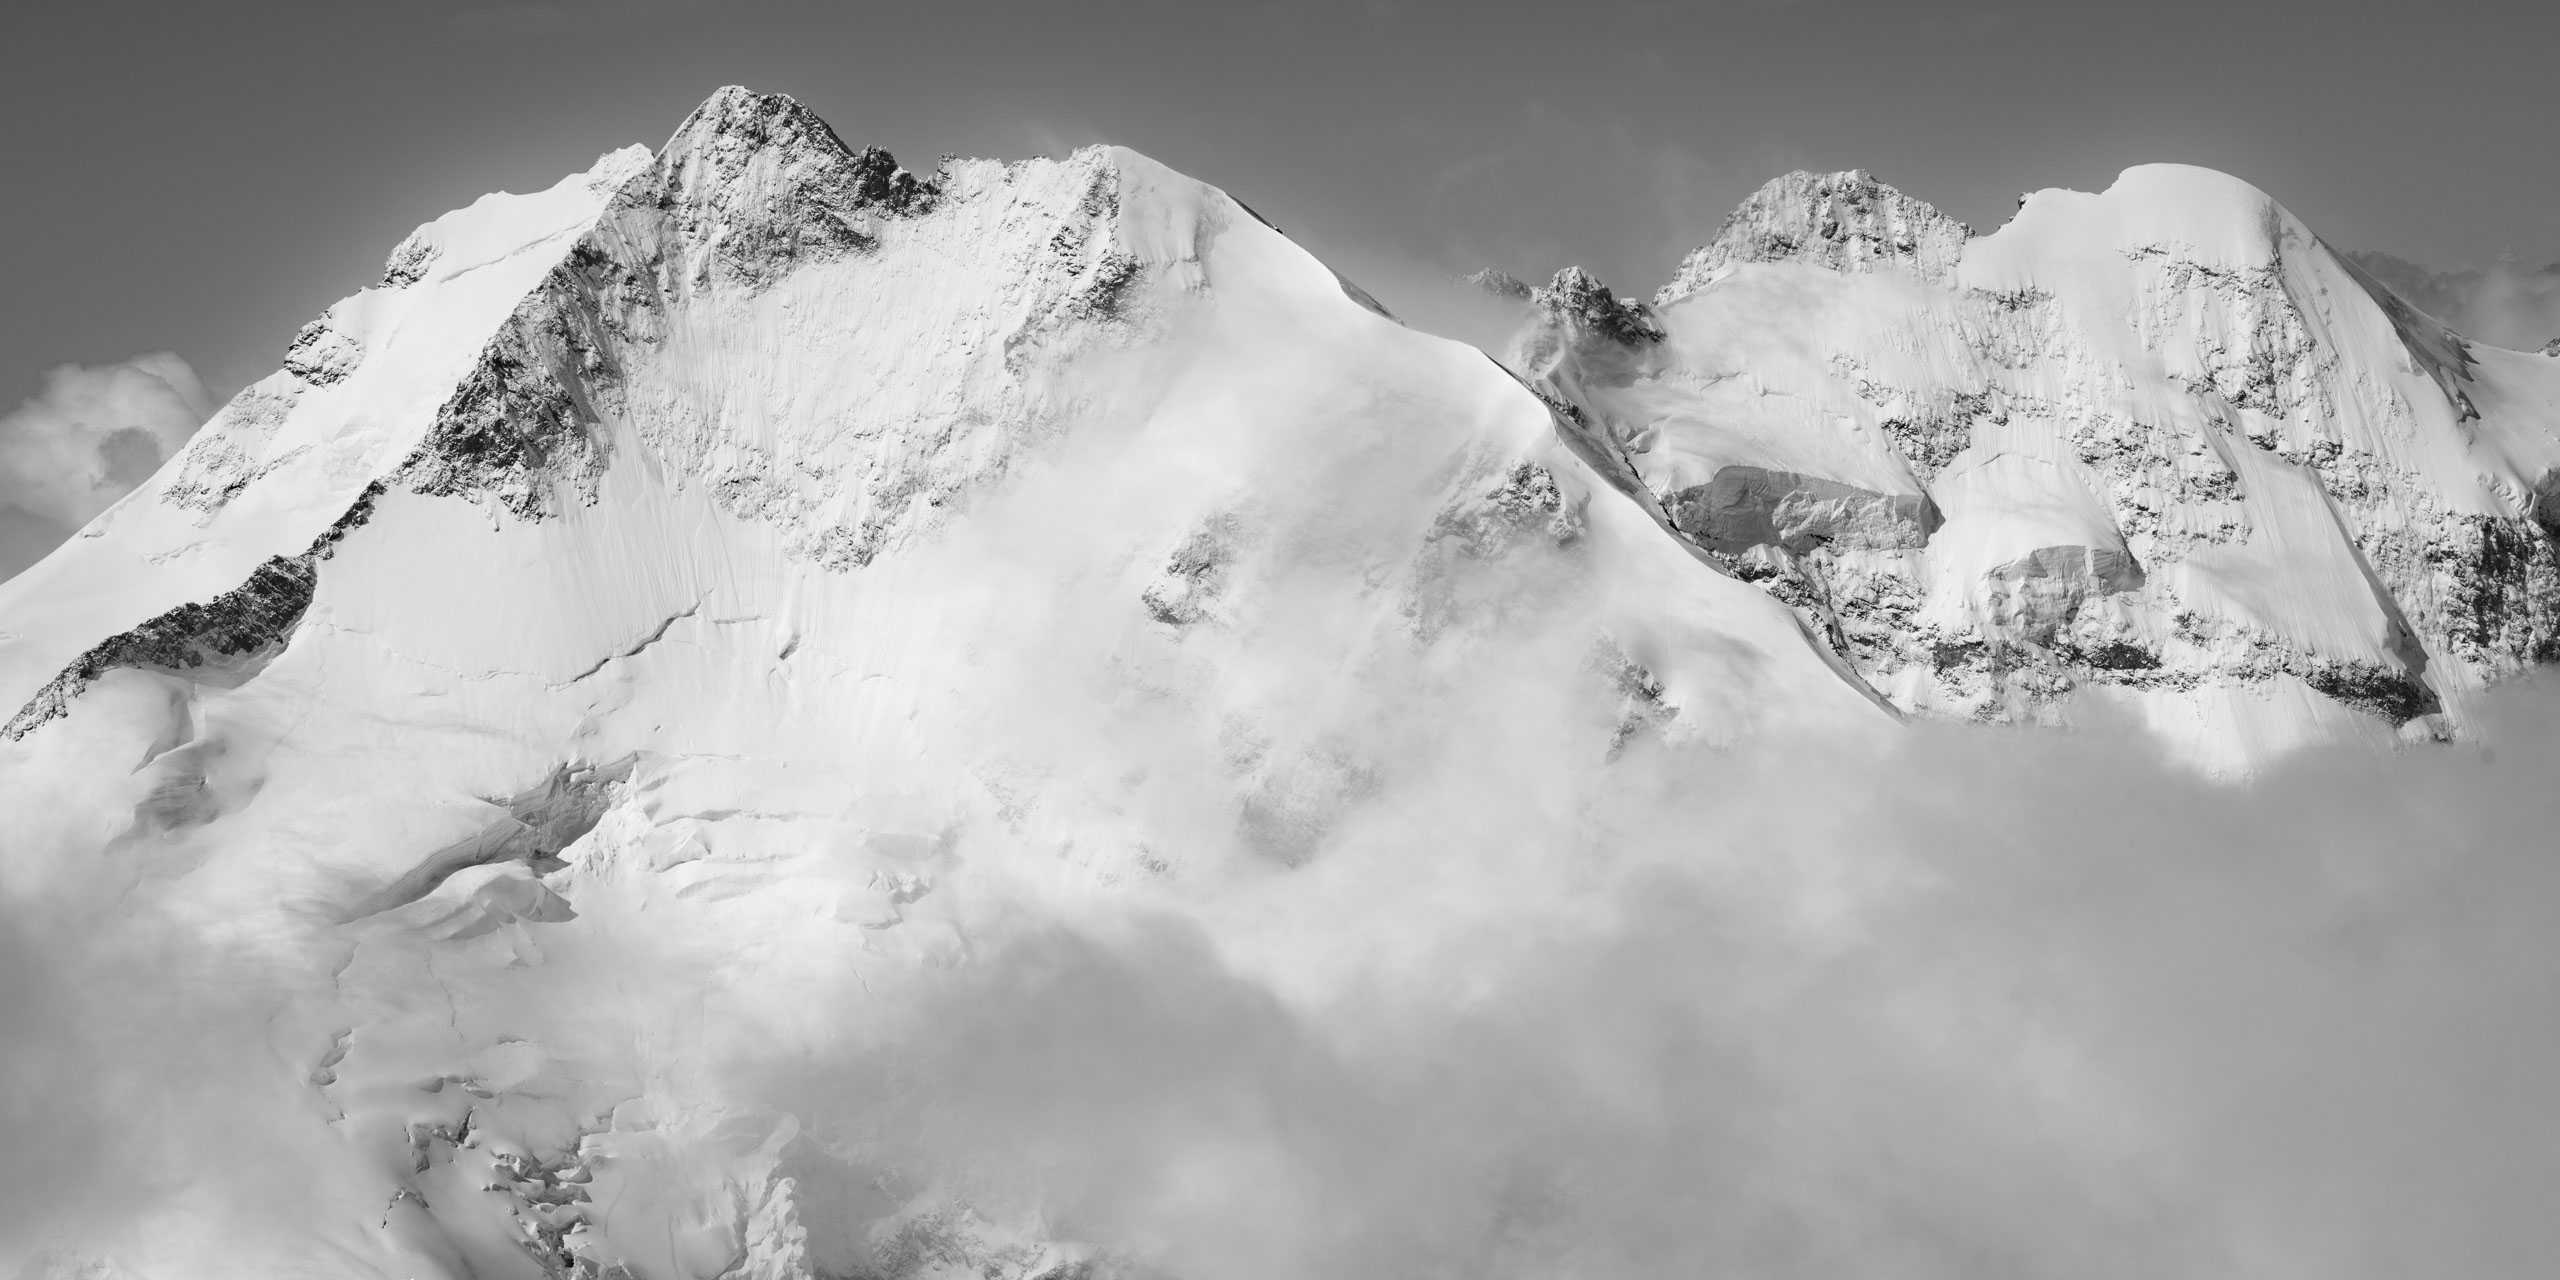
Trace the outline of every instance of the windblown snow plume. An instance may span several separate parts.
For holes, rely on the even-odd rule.
[[[24,568],[145,479],[199,427],[212,410],[205,389],[185,360],[158,352],[106,367],[62,366],[48,372],[43,390],[0,419],[0,578]]]
[[[911,172],[779,96],[723,89],[656,151],[626,149],[538,194],[493,196],[423,226],[131,496],[0,590],[1,1273],[54,1279],[279,1276],[674,1280],[1469,1277],[2518,1274],[2554,1256],[2550,996],[2560,876],[2535,843],[2554,823],[2552,693],[2521,670],[2542,599],[2523,591],[2423,747],[2286,663],[2356,653],[2432,679],[2445,611],[2394,613],[2378,517],[2436,508],[2338,496],[2289,454],[2318,394],[2367,394],[2376,487],[2440,497],[2458,396],[2498,463],[2444,520],[2535,501],[2496,485],[2560,450],[2518,407],[2548,386],[2310,275],[2247,263],[2285,223],[2234,193],[2145,256],[2110,248],[2148,206],[2058,192],[1996,253],[1859,178],[1786,185],[1678,296],[1635,305],[1576,271],[1529,298],[1541,321],[1521,370],[1407,327],[1228,196],[1119,147]],[[1877,653],[1997,596],[1968,626],[2085,609],[2159,654],[2160,699],[2083,699],[2047,733],[1938,721]],[[1991,379],[1975,440],[2033,441],[2023,385],[2121,408],[2148,427],[2114,482],[1946,485],[1967,448],[1889,454],[1860,413],[1923,421],[1930,377]],[[1863,375],[1898,408],[1817,412],[1835,386],[1708,323],[1741,289],[1774,325],[1881,298],[1903,326],[2022,301],[1958,363],[1882,340]],[[1929,553],[1947,611],[1857,616],[1772,581],[1880,583]],[[2157,328],[2118,335],[2076,309],[2130,279]],[[2497,571],[2529,587],[2548,548],[2519,542]],[[2159,523],[2101,543],[2139,491]],[[2242,708],[2168,733],[2162,707]]]
[[[2437,271],[2387,253],[2361,252],[2346,255],[2417,308],[2439,318],[2468,337],[2515,350],[2540,352],[2560,339],[2560,261],[2533,268],[2505,260],[2485,269]]]

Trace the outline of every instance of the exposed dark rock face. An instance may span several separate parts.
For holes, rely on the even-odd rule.
[[[184,670],[241,659],[282,643],[300,620],[311,599],[314,582],[313,563],[306,557],[275,557],[260,565],[242,585],[202,603],[186,603],[93,647],[40,692],[0,732],[14,740],[64,713],[69,701],[110,670],[127,667]]]
[[[854,153],[821,118],[787,96],[730,88],[717,93],[681,125],[651,168],[616,197],[626,207],[653,209],[670,217],[686,244],[706,252],[686,255],[695,283],[708,284],[717,274],[754,288],[768,284],[797,264],[875,248],[878,219],[913,217],[930,211],[942,193],[937,183],[902,170],[889,153],[873,146]]]
[[[1621,300],[1605,285],[1580,267],[1569,267],[1557,273],[1549,285],[1530,294],[1534,306],[1582,331],[1632,348],[1660,343],[1666,335],[1648,305]]]
[[[1860,398],[1878,409],[1878,426],[1909,466],[1916,480],[1928,483],[1971,444],[1978,424],[2004,425],[2010,420],[2006,399],[1987,390],[1891,387],[1869,377],[1864,361],[1844,354],[1832,357],[1831,369],[1854,386]]]
[[[1966,225],[1876,179],[1862,169],[1825,174],[1795,171],[1765,185],[1727,218],[1714,239],[1688,257],[1654,300],[1663,306],[1697,289],[1723,269],[1750,263],[1801,262],[1847,273],[1890,263],[1935,280],[1950,274],[1970,233]]]
[[[2466,660],[2491,664],[2518,658],[2533,663],[2560,660],[2560,547],[2553,517],[2537,509],[2533,520],[2521,522],[2498,517],[2464,516],[2452,524],[2473,533],[2471,540],[2450,539],[2425,547],[2424,557],[2448,584],[2445,597],[2439,604],[2440,623],[2449,648]]]
[[[420,282],[442,251],[423,229],[404,240],[388,257],[381,283],[382,287],[401,288]]]
[[[2316,692],[2399,725],[2442,710],[2441,698],[2417,671],[2365,662],[2330,662],[2307,662],[2295,673]]]
[[[108,672],[126,668],[182,672],[208,668],[238,670],[261,665],[286,645],[310,605],[316,587],[318,568],[345,536],[368,519],[382,487],[375,485],[303,554],[264,561],[242,584],[207,601],[182,604],[92,647],[38,691],[0,730],[0,735],[14,741],[67,714],[71,702]]]
[[[363,358],[361,344],[334,328],[326,315],[303,326],[289,346],[282,363],[285,370],[311,384],[324,386],[343,380]]]
[[[418,449],[394,476],[402,485],[425,495],[488,498],[522,519],[557,515],[564,490],[580,490],[591,501],[608,460],[593,384],[609,379],[605,337],[591,329],[596,312],[589,283],[565,266],[519,308],[445,404]]]
[[[878,208],[899,216],[909,216],[928,212],[940,195],[939,187],[929,180],[919,178],[900,166],[890,152],[875,146],[865,146],[853,159],[849,186],[853,205],[857,208]]]

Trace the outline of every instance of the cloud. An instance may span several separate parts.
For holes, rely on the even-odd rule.
[[[170,353],[153,353],[110,365],[57,367],[46,374],[43,390],[0,419],[0,577],[11,575],[37,559],[155,471],[209,416],[213,406],[202,382],[184,360]]]
[[[1057,901],[1018,895],[974,922],[975,954],[896,986],[693,989],[665,922],[543,942],[553,957],[500,997],[558,1053],[617,1060],[657,1041],[616,1009],[718,1011],[679,1043],[687,1109],[794,1118],[782,1169],[798,1179],[797,1228],[827,1274],[864,1274],[884,1243],[962,1258],[965,1238],[876,1230],[916,1190],[962,1194],[986,1220],[1098,1245],[1188,1280],[1286,1280],[1309,1275],[1909,1277],[2241,1275],[2287,1278],[2537,1274],[2560,1249],[2546,1194],[2560,1179],[2560,1035],[2546,1015],[2560,978],[2560,876],[2546,834],[2560,824],[2560,690],[2544,681],[2497,694],[2479,747],[2313,752],[2243,788],[2206,783],[2127,738],[1927,725],[1885,743],[1819,741],[1638,754],[1574,783],[1570,805],[1470,758],[1345,820],[1311,861],[1283,875]],[[377,1187],[298,1083],[314,1045],[276,1039],[270,1004],[326,982],[202,940],[166,896],[134,892],[88,857],[46,869],[19,849],[0,897],[0,1100],[24,1158],[0,1162],[0,1243],[177,1203],[241,1232],[246,1267],[313,1215],[314,1187]],[[1004,849],[964,839],[979,894],[1003,899]],[[1541,769],[1536,724],[1481,749]],[[83,784],[109,800],[145,784],[106,769]]]
[[[2508,259],[2486,270],[2469,269],[2441,272],[2386,253],[2358,251],[2345,255],[2418,307],[2442,320],[2467,337],[2516,350],[2536,351],[2560,338],[2560,262],[2529,270]]]
[[[2560,980],[2560,871],[2546,834],[2560,827],[2560,686],[2526,681],[2484,695],[2476,742],[2395,753],[2355,746],[2308,752],[2238,788],[2203,781],[2128,731],[2030,732],[1923,723],[1887,733],[1674,748],[1640,737],[1613,761],[1584,681],[1590,610],[1527,610],[1445,670],[1364,654],[1350,680],[1337,642],[1376,601],[1323,587],[1338,558],[1273,587],[1271,642],[1222,652],[1191,640],[1238,714],[1126,694],[1126,627],[1063,578],[1075,527],[1163,505],[1108,435],[1023,469],[1019,501],[979,509],[919,580],[1006,601],[966,642],[1003,658],[949,715],[921,716],[919,757],[1088,766],[1100,785],[1135,769],[1177,779],[1139,827],[1171,873],[1083,887],[1037,825],[957,824],[906,859],[941,882],[885,935],[837,915],[864,856],[811,827],[791,873],[691,846],[675,874],[626,847],[559,878],[578,916],[456,946],[398,930],[245,943],[262,916],[218,895],[214,852],[294,877],[313,818],[261,810],[274,841],[114,840],[81,824],[139,814],[176,772],[128,766],[195,723],[175,682],[103,681],[44,748],[79,769],[0,771],[0,811],[26,820],[0,854],[0,1115],[32,1158],[0,1159],[0,1274],[12,1245],[184,1212],[238,1246],[188,1273],[470,1275],[464,1262],[366,1252],[409,1165],[398,1131],[466,1106],[444,1040],[501,1033],[558,1065],[490,1109],[559,1107],[567,1146],[608,1112],[660,1116],[613,1129],[592,1202],[640,1243],[720,1237],[739,1148],[773,1149],[814,1274],[892,1274],[883,1253],[1029,1271],[899,1211],[958,1196],[999,1228],[1094,1244],[1186,1280],[1362,1275],[1506,1277],[2473,1276],[2539,1274],[2559,1252],[2560,1038],[2546,1014]],[[1374,455],[1306,460],[1278,437],[1191,475],[1229,475],[1357,549],[1360,522],[1397,511]],[[1283,860],[1239,849],[1218,736],[1246,717],[1322,816]],[[331,1092],[311,1087],[330,1030],[363,1026]],[[1239,395],[1321,383],[1277,357]],[[500,1202],[469,1182],[435,1198],[455,1222]],[[1556,592],[1579,581],[1560,560],[1520,571]],[[898,964],[900,930],[954,940]],[[207,753],[256,717],[206,716]],[[717,891],[653,893],[709,869]],[[284,1257],[316,1237],[347,1255]]]
[[[829,1141],[859,1135],[888,1162],[1080,1238],[1127,1247],[1165,1274],[1219,1280],[1346,1274],[1511,1276],[2522,1275],[2560,1258],[2560,1230],[2541,1206],[2560,1176],[2560,1034],[2543,1014],[2560,983],[2560,872],[2546,845],[2560,807],[2540,781],[2560,759],[2560,693],[2547,683],[2507,691],[2490,727],[2496,749],[2315,752],[2246,789],[2204,782],[2127,740],[1926,725],[1881,754],[1834,742],[1667,755],[1612,782],[1589,810],[1545,815],[1490,785],[1441,790],[1367,819],[1298,874],[1206,911],[1142,905],[1029,927],[864,1025],[845,1056],[734,1063],[733,1084]]]
[[[1459,152],[1428,174],[1427,209],[1439,216],[1436,226],[1470,228],[1441,249],[1441,255],[1466,270],[1488,265],[1539,278],[1566,265],[1585,265],[1627,292],[1645,293],[1686,254],[1711,239],[1722,219],[1765,175],[1737,175],[1666,132],[1656,123],[1580,103],[1529,101],[1508,125],[1501,146]],[[1590,223],[1593,207],[1607,208],[1612,220],[1602,236],[1561,240],[1550,228]],[[1432,136],[1435,151],[1452,154]]]
[[[292,1084],[270,1046],[274,1010],[288,998],[310,999],[308,963],[286,964],[210,935],[119,830],[160,784],[134,765],[132,730],[184,712],[165,683],[140,681],[101,690],[100,714],[85,723],[61,722],[62,747],[85,767],[67,776],[0,764],[0,811],[9,817],[0,845],[0,1121],[13,1136],[0,1160],[0,1275],[125,1280],[132,1273],[50,1248],[166,1212],[221,1222],[246,1240],[292,1231],[313,1151],[291,1147]]]
[[[2560,339],[2560,263],[2533,270],[2524,270],[2507,261],[2483,273],[2466,301],[2457,328],[2492,344],[2522,350],[2537,350]]]

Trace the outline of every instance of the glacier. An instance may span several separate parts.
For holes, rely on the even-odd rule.
[[[1522,337],[1501,358],[1409,328],[1227,195],[1120,147],[911,173],[778,94],[718,92],[659,148],[616,151],[543,193],[491,196],[418,229],[150,480],[0,592],[0,791],[14,947],[182,992],[167,1019],[200,1060],[220,1140],[149,1160],[176,1180],[127,1204],[16,1223],[39,1275],[822,1277],[1161,1275],[1227,1249],[1226,1275],[1292,1275],[1372,1256],[1236,1220],[1224,1195],[1324,1197],[1279,1171],[1133,1147],[1108,1123],[1065,1156],[997,1123],[1023,1084],[957,1090],[1125,953],[1144,955],[1140,997],[1238,1008],[1235,1051],[1324,1078],[1340,1064],[1270,1031],[1275,1009],[1336,999],[1444,930],[1571,931],[1642,815],[1815,743],[1835,786],[1872,775],[1938,717],[2067,726],[2119,715],[2149,734],[2167,788],[2263,769],[2324,746],[2462,739],[2486,690],[2555,652],[2560,362],[2465,341],[2360,275],[2258,191],[2203,170],[2140,168],[2100,195],[2044,191],[1984,237],[1862,174],[1794,175],[1762,191],[1647,304],[1572,270],[1524,296]],[[1122,1220],[1043,1181],[1089,1146],[1190,1213]],[[1811,857],[1804,930],[1851,909],[1872,872]],[[1645,1274],[1654,1223],[1590,1274]],[[231,1165],[294,1170],[285,1191],[225,1185]],[[1060,1080],[1091,1050],[1083,1022],[1056,1031]],[[1132,1037],[1190,1034],[1140,1000]],[[1553,903],[1558,919],[1522,930],[1513,894]],[[1487,975],[1512,948],[1467,935]]]

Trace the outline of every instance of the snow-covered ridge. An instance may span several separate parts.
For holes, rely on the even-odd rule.
[[[2455,727],[2462,698],[2483,682],[2560,654],[2560,580],[2550,496],[2560,488],[2560,372],[2548,362],[2467,342],[2346,263],[2262,191],[2207,170],[2164,165],[2130,169],[2104,194],[2040,191],[1997,233],[1970,239],[1961,225],[1862,173],[1788,175],[1755,194],[1655,297],[1662,337],[1630,339],[1580,318],[1608,307],[1542,308],[1514,355],[1536,383],[1598,426],[1700,551],[1787,601],[1897,705],[1999,719],[2051,720],[2082,699],[2127,706],[2207,757],[2235,764],[2368,722],[2439,735]]]
[[[379,1276],[930,1276],[949,1257],[1022,1275],[1098,1275],[1028,1207],[971,1203],[809,1114],[741,1103],[714,1069],[719,1053],[833,1051],[872,1017],[811,1024],[813,1002],[896,1011],[916,983],[1096,894],[1216,894],[1298,869],[1485,769],[1602,771],[1629,755],[1740,743],[1777,728],[1892,723],[1783,606],[1700,562],[1628,476],[1594,473],[1547,403],[1481,352],[1406,328],[1225,194],[1118,147],[905,174],[782,96],[719,92],[657,152],[623,151],[545,194],[493,198],[427,225],[391,253],[381,283],[337,304],[158,477],[0,594],[0,812],[28,821],[8,853],[126,874],[115,911],[238,948],[280,979],[245,993],[260,1050],[234,1107],[309,1174],[285,1223],[152,1202],[63,1250],[155,1275],[318,1273]],[[185,1170],[217,1202],[221,1169]]]
[[[1896,731],[1893,708],[2031,721],[2123,706],[2206,765],[2244,766],[2321,736],[2421,734],[2458,722],[2467,688],[2553,651],[2560,361],[2472,345],[2368,287],[2262,193],[2195,169],[2137,169],[2102,195],[2047,191],[1981,239],[1861,174],[1792,177],[1763,192],[1649,305],[1569,269],[1541,288],[1485,277],[1536,317],[1510,364],[1407,328],[1224,193],[1117,147],[908,173],[781,96],[723,89],[655,151],[623,150],[544,193],[493,197],[419,228],[150,483],[0,595],[0,807],[11,883],[69,882],[63,938],[150,927],[246,973],[234,1044],[189,1040],[223,1113],[291,1170],[284,1214],[248,1212],[219,1144],[127,1179],[133,1204],[60,1230],[52,1275],[639,1276],[723,1280],[1116,1274],[1037,1193],[915,1167],[894,1140],[911,1099],[794,1075],[865,1060],[939,1014],[934,984],[1037,932],[1129,904],[1266,933],[1262,1001],[1333,965],[1338,905],[1374,898],[1382,935],[1408,931],[1398,872],[1418,844],[1444,845],[1468,883],[1522,867],[1577,880],[1605,861],[1616,790],[1718,774],[1738,747],[1829,728],[1852,748]]]
[[[1654,298],[1657,306],[1666,306],[1702,288],[1733,267],[1750,263],[1796,262],[1838,271],[1857,271],[1889,263],[1931,279],[1943,279],[1961,255],[1970,232],[1964,224],[1859,170],[1823,174],[1795,171],[1764,185],[1730,215],[1713,239],[1686,258]]]
[[[385,487],[486,503],[526,519],[593,502],[609,456],[605,418],[631,417],[643,438],[736,513],[788,526],[796,553],[839,566],[861,563],[977,475],[1000,471],[1022,424],[1047,412],[1023,375],[1040,347],[1127,327],[1122,305],[1143,271],[1165,271],[1200,286],[1192,234],[1118,217],[1122,186],[1170,187],[1144,158],[1108,147],[1016,166],[973,160],[921,180],[874,147],[855,151],[791,98],[730,88],[706,101],[655,155],[630,148],[537,197],[494,197],[421,228],[392,252],[382,285],[344,300],[294,338],[280,373],[243,390],[167,470],[19,586],[59,607],[79,589],[46,591],[45,580],[76,581],[110,529],[139,520],[156,548],[142,583],[121,575],[120,613],[55,627],[0,651],[0,692],[24,705],[5,733],[22,736],[125,655],[235,655],[249,643],[208,622],[272,565],[314,563]],[[784,422],[741,400],[848,331],[813,292],[775,291],[792,272],[852,257],[880,260],[865,285],[902,291],[897,323],[916,326],[899,371],[835,418]],[[733,325],[793,336],[669,386],[636,369],[668,343],[719,342]],[[952,308],[954,271],[982,272],[1008,281],[998,312]],[[257,607],[273,624],[256,648],[288,633],[300,607],[269,599]],[[972,440],[932,426],[962,407],[992,430]],[[846,367],[825,388],[845,395],[880,371]],[[82,632],[104,634],[84,657],[62,650]],[[851,445],[864,455],[848,475],[845,458],[814,456]],[[159,616],[122,617],[155,598],[167,602]]]

